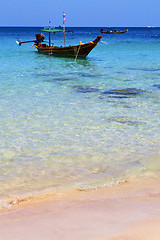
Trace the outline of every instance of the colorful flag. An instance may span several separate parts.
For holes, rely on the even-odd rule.
[[[63,11],[63,25],[65,22],[65,13]]]

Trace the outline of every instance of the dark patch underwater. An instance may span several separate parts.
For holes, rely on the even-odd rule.
[[[101,94],[107,95],[111,95],[112,97],[114,96],[116,97],[123,96],[121,97],[125,96],[136,95],[140,94],[144,92],[145,91],[141,89],[131,88],[128,88],[124,89],[115,89],[106,91]]]
[[[86,87],[78,87],[77,86],[76,91],[80,93],[86,93],[97,92],[100,90],[98,88]]]
[[[153,87],[155,87],[160,88],[160,84],[154,84]]]
[[[55,77],[55,78],[44,80],[47,82],[54,82],[59,81],[60,82],[74,80],[72,78],[66,77]]]
[[[160,71],[160,68],[154,69],[156,68],[136,68],[132,67],[134,68],[130,67],[126,69],[130,70],[139,71],[143,71],[148,72],[146,71],[151,72],[153,72]]]
[[[106,119],[108,120],[106,121],[111,122],[115,122],[128,125],[133,126],[137,126],[141,124],[141,123],[135,120],[130,119],[125,117],[111,117]]]

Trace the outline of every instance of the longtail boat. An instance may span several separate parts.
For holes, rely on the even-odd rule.
[[[65,46],[65,38],[64,39],[64,47],[60,46],[62,47],[55,46],[51,44],[51,33],[63,32],[65,37],[65,31],[66,32],[69,32],[59,29],[57,29],[49,27],[47,28],[42,29],[43,32],[48,32],[49,34],[49,44],[46,44],[44,41],[45,37],[44,34],[40,33],[41,34],[36,34],[36,40],[22,42],[19,40],[16,41],[19,46],[24,43],[34,42],[34,45],[37,49],[39,53],[41,53],[55,56],[70,57],[75,57],[73,58],[81,57],[85,58],[90,52],[97,44],[100,40],[102,36],[97,36],[97,38],[92,41],[86,43],[82,43],[81,40],[78,45],[69,46]]]
[[[111,30],[103,31],[103,29],[100,30],[101,34],[119,34],[123,33],[128,32],[128,29],[119,31],[120,30],[115,29]]]

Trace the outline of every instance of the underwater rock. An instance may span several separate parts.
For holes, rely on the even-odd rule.
[[[84,93],[97,92],[100,90],[98,88],[86,87],[80,87],[76,89],[77,92]]]
[[[103,77],[107,75],[100,73],[95,73],[94,71],[94,74],[88,73],[84,73],[82,72],[77,74],[80,76],[86,78],[94,78]]]
[[[139,70],[152,72],[159,71],[160,71],[160,69],[158,67],[157,69],[153,68],[142,68]]]
[[[120,117],[122,116],[118,117],[113,117],[107,118],[107,121],[111,122],[115,122],[128,125],[133,126],[135,125],[136,126],[140,125],[141,123],[134,119],[132,119],[125,117]]]
[[[66,81],[73,80],[69,77],[57,77],[52,80],[56,81]]]
[[[154,84],[153,87],[155,87],[160,88],[160,84]]]
[[[131,96],[123,95],[115,95],[117,94],[113,95],[115,94],[107,95],[108,94],[104,95],[107,96],[109,98],[119,98],[120,99],[129,98]]]
[[[147,67],[145,68],[141,68],[131,67],[126,68],[129,70],[139,71],[152,72],[160,71],[160,68],[147,68]]]
[[[87,73],[79,73],[80,76],[85,77],[95,77],[95,75]]]
[[[110,95],[137,95],[145,91],[142,91],[144,90],[133,88],[128,88],[124,89],[116,89],[103,92],[103,94]]]
[[[59,81],[60,82],[73,80],[71,78],[65,77],[55,77],[55,78],[44,80],[47,82],[54,82]]]

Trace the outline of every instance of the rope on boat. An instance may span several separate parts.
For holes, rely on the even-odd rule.
[[[80,40],[80,44],[78,50],[76,54],[75,60],[74,61],[76,62],[80,49],[82,42]]]
[[[53,55],[52,50],[52,48],[50,48],[50,50],[49,55]]]
[[[53,47],[50,47],[50,51],[51,50],[49,54],[49,55],[53,55],[53,51],[52,51],[54,47],[55,49],[55,46],[51,46]]]
[[[24,49],[28,49],[35,46],[33,45],[28,47],[27,47],[20,50],[19,49],[20,52],[26,50]]]

